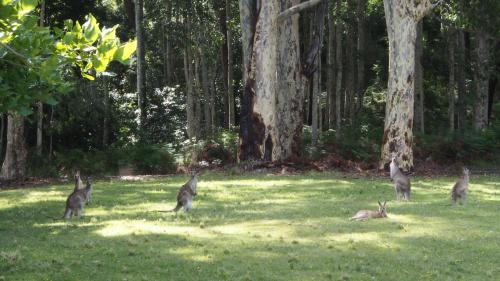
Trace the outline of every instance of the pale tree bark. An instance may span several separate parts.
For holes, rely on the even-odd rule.
[[[335,127],[335,91],[335,63],[336,65],[335,56],[335,30],[333,14],[329,13],[328,20],[328,28],[329,32],[328,35],[328,48],[327,81],[327,95],[328,99],[327,101],[328,107],[327,116],[327,128],[330,129]]]
[[[135,0],[135,23],[137,46],[136,52],[137,56],[136,79],[137,94],[139,114],[140,126],[140,130],[142,131],[145,124],[146,116],[146,103],[145,80],[145,43],[143,25],[143,0]]]
[[[186,46],[183,53],[184,59],[184,70],[186,86],[186,103],[187,125],[187,132],[189,139],[197,137],[196,119],[194,89],[194,83],[192,75],[192,61],[190,51],[190,47]]]
[[[365,52],[366,48],[365,43],[365,34],[366,24],[365,13],[367,2],[367,0],[358,0],[357,7],[357,70],[357,88],[358,100],[357,111],[361,109],[363,105],[363,99],[366,86],[365,75]]]
[[[414,106],[415,110],[415,128],[423,135],[425,131],[424,114],[424,102],[423,79],[423,68],[422,64],[423,46],[423,20],[420,20],[417,26],[417,31],[415,47],[415,85],[414,83],[415,97],[416,101]]]
[[[36,147],[36,152],[38,156],[42,156],[43,142],[43,103],[41,102],[37,102],[37,131],[36,140],[37,138]],[[44,26],[45,12],[45,0],[41,0],[43,1],[40,1],[40,15],[39,24],[42,28]]]
[[[449,71],[448,76],[448,90],[447,88],[448,96],[448,110],[449,128],[450,132],[453,132],[455,128],[455,82],[455,55],[456,37],[454,28],[449,28],[448,33],[448,67]]]
[[[457,128],[464,131],[466,123],[466,93],[466,88],[465,73],[464,66],[466,65],[465,46],[465,33],[461,28],[457,32],[457,56],[456,73],[458,97],[457,104]]]
[[[227,108],[229,116],[228,117],[228,129],[232,129],[235,124],[235,102],[234,97],[233,74],[233,61],[232,38],[232,31],[229,23],[230,19],[231,12],[230,5],[231,0],[226,0],[226,16],[227,38],[227,57],[228,67],[227,82],[228,108]]]
[[[338,133],[341,129],[342,119],[342,87],[343,75],[342,46],[342,42],[343,24],[340,18],[340,11],[342,3],[342,0],[337,0],[336,4],[336,8],[335,17],[337,21],[336,28],[336,52],[335,50],[336,56],[336,87],[335,91],[336,99],[336,129]],[[339,136],[339,134],[336,135]]]
[[[298,4],[299,0],[272,0],[260,2],[255,20],[255,31],[253,35],[253,48],[248,61],[250,65],[246,67],[247,71],[242,107],[240,127],[240,142],[238,157],[240,161],[265,159],[263,160],[282,161],[298,156],[302,124],[302,108],[303,80],[300,74],[299,32],[298,15],[285,18],[277,24],[279,13],[294,5]],[[248,7],[257,7],[254,3]]]
[[[489,78],[490,58],[490,49],[488,35],[485,30],[476,30],[474,37],[474,53],[473,57],[474,61],[473,66],[474,88],[476,96],[474,107],[474,129],[479,130],[485,130],[488,124],[488,100],[489,96],[488,89]]]
[[[199,67],[200,62],[199,53],[195,52],[194,59],[194,68],[192,74],[194,85],[194,94],[193,98],[194,98],[195,117],[195,121],[196,137],[202,137],[201,122],[203,117],[201,103],[201,94],[202,88],[200,76],[200,65]]]
[[[7,135],[7,140],[5,156],[2,167],[0,177],[4,180],[13,180],[24,179],[26,170],[27,154],[27,150],[25,145],[24,128],[24,118],[18,114],[12,112],[8,114]]]
[[[172,82],[173,67],[171,59],[171,50],[170,29],[170,25],[172,13],[172,4],[170,0],[165,0],[165,4],[166,14],[165,22],[162,26],[163,32],[163,63],[164,85],[170,85]]]
[[[413,167],[413,152],[412,147],[413,141],[414,89],[415,67],[415,43],[418,23],[425,14],[431,10],[433,6],[430,0],[424,0],[417,2],[405,0],[384,0],[384,8],[388,35],[389,47],[389,71],[384,130],[382,142],[381,156],[379,168],[383,169],[386,163],[388,163],[392,155],[396,155],[399,166],[404,170],[411,170]]]

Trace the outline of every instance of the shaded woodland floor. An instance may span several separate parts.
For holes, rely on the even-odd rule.
[[[85,218],[66,221],[55,221],[51,218],[62,216],[65,201],[72,188],[70,184],[4,191],[0,191],[0,280],[494,280],[500,276],[500,225],[497,220],[500,209],[500,176],[472,176],[468,206],[451,206],[448,191],[457,178],[443,177],[433,179],[413,178],[412,202],[395,202],[393,189],[388,179],[347,179],[336,173],[312,173],[294,176],[271,176],[263,175],[223,176],[209,173],[201,176],[193,211],[187,214],[156,212],[173,208],[178,187],[188,179],[179,176],[138,182],[126,181],[95,182],[94,187],[94,201],[85,209]],[[389,218],[353,223],[347,219],[360,209],[376,209],[377,200],[387,200]]]

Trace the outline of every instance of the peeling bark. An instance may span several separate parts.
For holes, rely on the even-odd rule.
[[[5,156],[2,167],[0,177],[4,180],[13,180],[24,179],[26,170],[27,154],[24,135],[24,118],[16,113],[8,113],[7,136],[7,140]]]
[[[257,9],[253,39],[252,49],[247,70],[240,122],[240,144],[238,152],[239,161],[252,160],[262,160],[283,161],[298,155],[302,125],[302,79],[300,75],[300,62],[298,24],[298,16],[292,16],[277,24],[277,16],[281,11],[299,2],[296,0],[275,0],[261,2]]]
[[[389,67],[388,90],[386,102],[386,108],[384,129],[382,143],[381,156],[379,168],[383,169],[385,164],[389,162],[391,155],[395,154],[398,162],[403,170],[411,170],[413,167],[413,154],[412,145],[413,141],[414,89],[415,67],[415,44],[417,29],[417,23],[433,7],[429,0],[422,0],[415,6],[412,1],[394,0],[384,0],[384,7],[389,43]]]

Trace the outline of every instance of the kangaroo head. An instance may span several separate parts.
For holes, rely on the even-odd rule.
[[[379,201],[378,200],[379,209],[379,213],[380,215],[381,213],[382,217],[387,217],[386,208],[386,202],[385,200],[383,204]]]
[[[92,179],[91,177],[87,177],[86,186],[87,189],[91,189],[92,187]]]

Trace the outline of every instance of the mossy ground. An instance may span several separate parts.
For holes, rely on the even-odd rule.
[[[85,208],[85,218],[66,221],[54,221],[51,217],[62,217],[66,196],[73,190],[70,184],[0,192],[0,280],[468,280],[497,280],[500,275],[500,177],[471,176],[469,200],[467,206],[451,206],[448,192],[456,179],[448,177],[433,179],[413,178],[412,202],[395,202],[393,189],[388,179],[349,179],[335,173],[313,173],[299,176],[238,175],[230,176],[207,174],[201,176],[192,212],[179,214],[156,212],[173,208],[178,188],[187,180],[184,176],[137,182],[115,181],[94,183],[94,202]],[[377,200],[387,200],[389,218],[358,222],[348,220],[358,209],[377,209]]]

